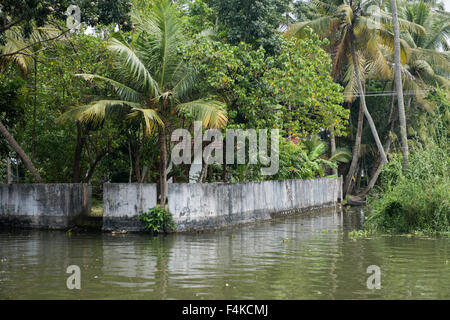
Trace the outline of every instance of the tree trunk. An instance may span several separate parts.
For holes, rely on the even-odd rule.
[[[11,160],[8,155],[7,160],[7,184],[11,184],[12,183],[12,179],[11,164]]]
[[[390,123],[390,129],[388,133],[388,137],[385,145],[385,149],[386,153],[389,153],[391,146],[392,142],[392,138],[391,134],[394,130],[395,122],[396,122],[395,118],[393,119],[394,100],[394,96],[392,96],[390,107],[390,109],[388,119],[388,123]],[[382,170],[382,166],[380,166],[381,161],[381,157],[374,166],[372,177],[364,191],[360,194],[358,195],[362,196],[366,195],[374,186]]]
[[[84,137],[82,125],[79,121],[76,122],[77,128],[77,144],[75,150],[74,159],[73,176],[73,180],[72,178],[73,183],[80,183],[81,181],[81,158],[83,147],[85,144],[86,138]]]
[[[131,147],[130,142],[128,142],[129,159],[130,163],[129,177],[129,181],[130,185],[132,181],[132,177],[133,167],[132,162]]]
[[[160,205],[161,209],[164,209],[165,207],[167,196],[167,179],[166,160],[167,156],[166,143],[166,133],[165,128],[160,128],[159,138],[160,142]]]
[[[223,143],[223,156],[222,173],[222,179],[224,183],[228,182],[227,176],[227,172],[226,155],[226,144],[224,140]]]
[[[330,147],[331,157],[336,151],[336,144],[334,132],[333,126],[330,130]],[[333,168],[332,171],[332,175],[336,175],[337,177],[338,172],[337,168]]]
[[[145,181],[148,169],[148,166],[144,166],[143,169],[141,178],[140,183],[144,183],[144,181]]]
[[[38,59],[34,58],[34,93],[33,112],[33,124],[32,143],[32,152],[31,156],[34,161],[35,152],[36,140],[36,128],[37,108],[37,60]]]
[[[141,173],[140,158],[139,151],[136,150],[135,156],[134,167],[134,168],[136,179],[136,180],[139,184],[141,180]]]
[[[377,146],[379,152],[381,156],[382,162],[380,165],[381,167],[387,162],[387,158],[383,147],[379,138],[377,130],[373,120],[367,108],[365,99],[364,92],[360,77],[357,59],[355,51],[353,41],[351,44],[351,51],[356,80],[357,82],[361,103],[366,118]]]
[[[353,152],[352,161],[345,181],[344,188],[344,196],[349,193],[354,175],[357,168],[358,163],[360,154],[361,141],[363,126],[364,119],[364,115],[362,105],[360,100],[360,106],[358,116],[357,130]]]
[[[0,122],[0,131],[9,144],[18,155],[21,159],[27,168],[31,173],[36,183],[40,183],[43,181],[42,180],[38,172],[34,166],[32,162],[23,150],[12,136],[8,131],[1,121]]]
[[[207,176],[207,173],[208,165],[205,160],[205,162],[203,164],[200,176],[199,175],[198,183],[202,183],[206,180]]]
[[[95,160],[90,162],[90,164],[89,169],[83,182],[85,183],[89,183],[93,175],[98,164],[108,153],[106,150],[102,152],[98,154],[97,153]]]
[[[362,169],[363,171],[362,160],[361,163],[358,167],[357,171],[356,184],[354,190],[355,193],[358,193],[360,189],[361,182],[362,176]]]
[[[403,93],[402,78],[401,74],[400,47],[400,35],[398,21],[397,9],[396,0],[390,0],[391,4],[393,25],[394,37],[394,47],[395,69],[395,82],[397,94],[398,102],[399,119],[400,127],[400,132],[402,144],[403,162],[403,169],[405,172],[408,168],[408,158],[409,154],[407,136],[407,132],[405,111]]]

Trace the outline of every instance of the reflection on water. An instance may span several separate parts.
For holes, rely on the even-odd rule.
[[[131,234],[119,235],[93,233],[73,234],[70,238],[63,232],[25,231],[0,231],[0,299],[239,299],[420,299],[425,298],[450,299],[450,270],[448,250],[450,240],[443,238],[435,239],[379,236],[365,239],[349,239],[345,231],[360,228],[364,214],[358,209],[352,212],[339,213],[335,210],[292,217],[226,230],[196,234],[181,234],[152,238],[146,235]],[[70,265],[78,265],[81,269],[81,290],[68,290],[66,286],[66,268]],[[370,264],[381,267],[381,290],[367,290],[366,282],[369,275],[365,271]]]

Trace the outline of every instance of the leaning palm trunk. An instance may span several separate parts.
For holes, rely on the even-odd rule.
[[[391,4],[393,25],[394,37],[394,47],[395,69],[395,80],[398,102],[399,119],[400,127],[400,131],[402,144],[403,162],[403,169],[405,172],[408,168],[408,154],[409,152],[408,147],[406,125],[406,120],[404,104],[403,91],[403,87],[401,74],[400,47],[400,40],[398,18],[397,11],[396,0],[390,0]]]
[[[358,92],[360,97],[360,102],[362,110],[368,122],[373,136],[380,154],[381,161],[379,167],[377,171],[382,169],[383,165],[387,162],[387,158],[383,147],[379,138],[378,133],[372,118],[367,108],[365,100],[364,92],[360,77],[358,64],[355,51],[353,42],[351,42],[350,47],[356,80],[358,88]],[[345,190],[345,194],[349,193],[352,180],[359,156],[359,152],[360,140],[357,145],[355,142],[355,150],[358,145],[358,149],[354,151],[352,162],[349,172],[346,179]],[[355,154],[358,153],[358,155]]]
[[[395,127],[396,120],[393,113],[394,107],[394,96],[392,96],[390,104],[390,109],[388,118],[388,122],[390,125],[390,129],[388,133],[388,137],[384,148],[386,153],[389,153],[391,147],[392,141],[392,135],[394,131],[394,125]],[[378,179],[382,171],[382,166],[380,166],[381,162],[382,162],[381,157],[374,165],[374,171],[370,180],[367,186],[363,192],[359,194],[359,196],[363,196],[367,194],[374,186]],[[394,83],[392,84],[392,88],[393,90]]]
[[[352,182],[358,163],[360,154],[361,142],[364,118],[364,114],[361,101],[360,100],[360,105],[358,117],[357,129],[353,151],[352,161],[345,181],[344,190],[344,196],[349,193],[351,188]]]
[[[25,165],[29,171],[30,171],[34,178],[37,183],[40,183],[42,180],[38,172],[30,159],[23,150],[13,137],[8,131],[1,121],[0,122],[0,131],[9,144],[14,150],[22,160]]]
[[[357,61],[356,54],[353,43],[351,45],[351,51],[354,68],[356,80],[361,101],[361,105],[363,109],[366,118],[371,130],[374,139],[381,157],[382,161],[380,165],[381,167],[387,162],[387,158],[383,147],[378,134],[376,127],[372,118],[367,108],[365,100],[364,92],[359,73],[359,70]]]

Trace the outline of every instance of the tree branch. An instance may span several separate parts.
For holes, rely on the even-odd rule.
[[[33,46],[46,42],[56,40],[63,36],[65,34],[71,30],[69,29],[67,29],[60,34],[54,37],[42,40],[40,40],[36,42],[26,46],[14,52],[5,54],[0,54],[0,57],[12,56],[17,54],[21,54],[29,56],[31,54],[29,54],[22,52],[22,51],[27,49]]]
[[[21,22],[25,19],[25,15],[22,15],[19,19],[8,24],[5,24],[6,20],[7,19],[4,19],[4,23],[2,27],[0,27],[0,33],[2,33],[7,30],[14,26],[15,25]]]

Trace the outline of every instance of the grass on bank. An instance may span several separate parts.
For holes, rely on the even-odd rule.
[[[391,233],[403,233],[416,234],[420,233],[449,235],[450,229],[450,178],[449,174],[450,162],[450,156],[448,148],[443,148],[431,143],[424,146],[416,145],[411,148],[408,172],[402,173],[402,155],[396,155],[385,167],[382,174],[382,180],[379,197],[369,197],[369,206],[372,212],[367,219],[365,225],[367,229],[372,230]]]
[[[103,202],[97,199],[93,198],[92,199],[92,205],[90,214],[89,214],[90,216],[99,217],[103,216]]]

